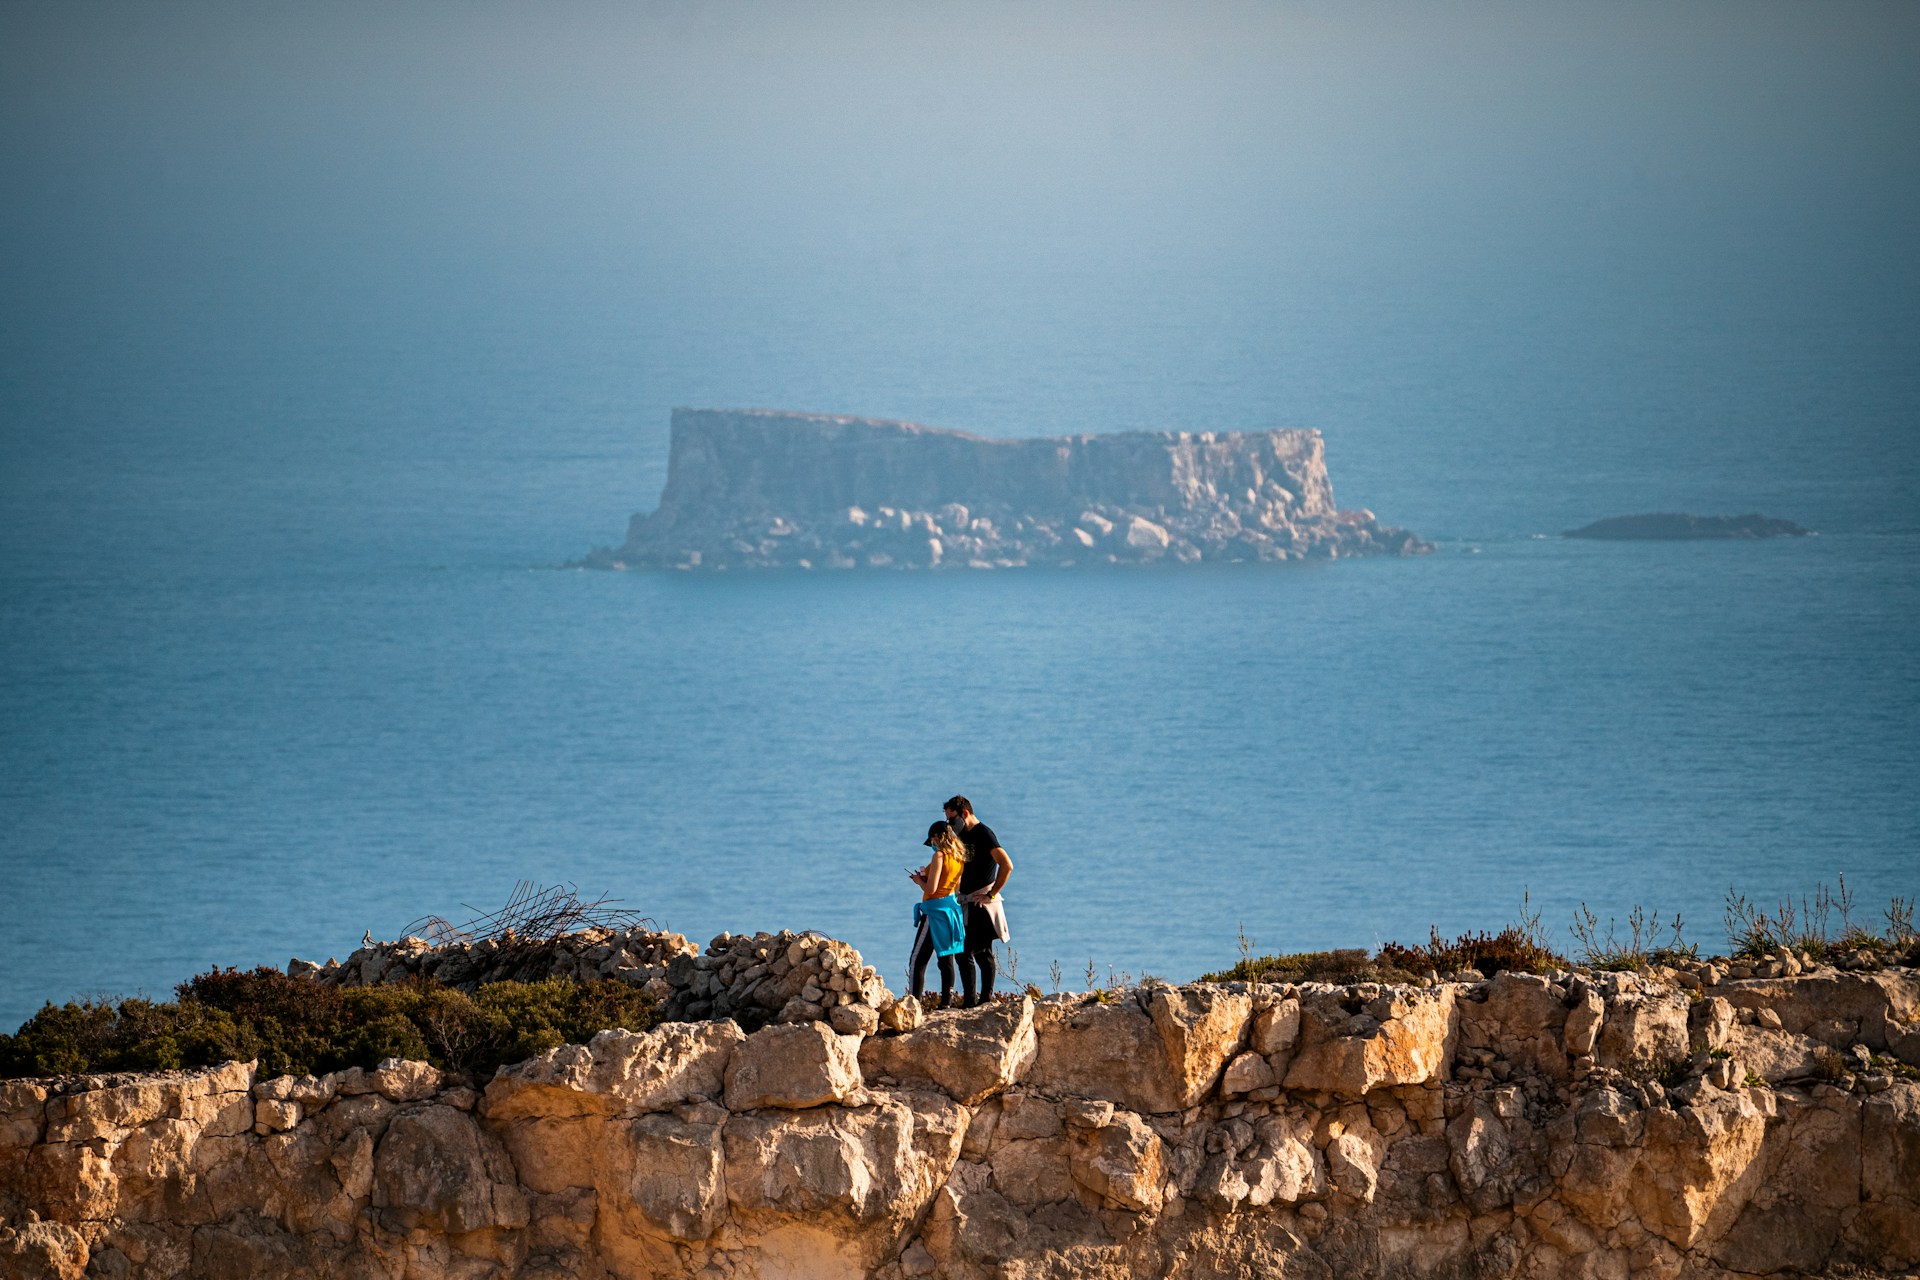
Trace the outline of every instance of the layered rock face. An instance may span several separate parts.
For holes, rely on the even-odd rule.
[[[997,567],[1215,560],[1267,560],[1432,550],[1411,533],[1381,526],[1370,511],[1336,509],[1318,431],[1304,430],[1234,433],[1139,432],[1030,439],[991,439],[900,422],[775,412],[675,409],[667,484],[656,512],[635,516],[621,548],[596,550],[580,563],[592,567],[761,568]]]
[[[1008,1001],[918,1020],[903,1003],[872,1010],[888,1031],[803,1018],[745,1033],[733,1020],[669,1023],[647,1033],[612,1031],[502,1071],[482,1088],[411,1062],[317,1078],[260,1079],[245,1064],[192,1074],[0,1083],[0,1276],[623,1277],[1340,1277],[1732,1277],[1895,1273],[1920,1268],[1920,1084],[1901,1074],[1920,1054],[1920,975],[1907,968],[1855,974],[1817,967],[1798,976],[1671,983],[1610,974],[1516,975],[1422,987],[1217,984]],[[699,959],[734,959],[730,938]]]

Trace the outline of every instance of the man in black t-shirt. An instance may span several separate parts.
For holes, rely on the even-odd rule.
[[[957,960],[963,987],[962,1007],[973,1007],[991,999],[998,966],[992,948],[999,934],[986,905],[998,896],[1013,872],[1011,860],[992,829],[978,820],[967,797],[955,795],[944,806],[946,816],[968,851],[958,887],[966,918],[965,949]],[[976,967],[979,977],[978,989],[975,980]]]

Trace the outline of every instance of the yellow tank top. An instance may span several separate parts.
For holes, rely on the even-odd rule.
[[[926,892],[927,899],[943,897],[953,893],[956,889],[960,878],[963,864],[960,858],[935,851],[933,878],[934,882]]]

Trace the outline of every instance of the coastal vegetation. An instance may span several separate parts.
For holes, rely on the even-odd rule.
[[[213,969],[177,986],[175,1000],[161,1003],[139,998],[46,1004],[13,1035],[0,1034],[0,1078],[203,1067],[230,1061],[258,1060],[263,1075],[316,1075],[400,1057],[482,1075],[566,1043],[582,1043],[603,1029],[646,1030],[658,1021],[658,1002],[644,990],[616,980],[554,980],[490,982],[469,993],[419,977],[391,985],[337,988],[263,967],[251,970]]]
[[[509,928],[485,935],[445,928],[452,940],[438,947],[418,936],[368,946],[343,965],[293,961],[289,972],[214,968],[177,986],[172,1001],[98,998],[44,1006],[12,1035],[0,1034],[0,1079],[194,1068],[254,1060],[267,1075],[319,1075],[399,1057],[478,1077],[611,1028],[645,1031],[663,1022],[732,1017],[750,1031],[769,1021],[829,1020],[838,1028],[867,1030],[860,1010],[888,1003],[877,974],[844,944],[807,935],[720,935],[703,955],[682,937],[588,922],[589,928],[542,937]],[[1528,896],[1504,927],[1446,938],[1434,927],[1425,943],[1260,955],[1242,928],[1236,964],[1200,977],[1202,982],[1431,984],[1512,974],[1549,975],[1574,971],[1697,975],[1694,982],[1790,976],[1818,963],[1859,970],[1920,961],[1913,899],[1895,897],[1872,926],[1861,922],[1853,891],[1842,880],[1765,909],[1733,890],[1726,897],[1727,956],[1705,961],[1680,920],[1636,905],[1622,921],[1600,918],[1583,903],[1575,913],[1566,954],[1556,948]],[[1108,968],[1104,983],[1090,958],[1084,971],[1087,993],[1101,1004],[1122,998],[1136,985],[1132,975]],[[1056,994],[1064,976],[1057,961],[1049,969]],[[1143,974],[1139,986],[1166,985]]]
[[[1446,941],[1435,928],[1426,944],[1387,943],[1372,955],[1360,948],[1255,956],[1246,954],[1230,969],[1204,975],[1201,981],[1253,981],[1274,983],[1312,981],[1340,984],[1418,982],[1430,974],[1449,975],[1469,969],[1488,977],[1497,972],[1543,973],[1570,967],[1567,961],[1516,926],[1509,926],[1496,933],[1468,933]]]
[[[1636,904],[1623,919],[1601,920],[1583,901],[1576,910],[1568,931],[1574,944],[1564,956],[1553,947],[1537,913],[1525,894],[1517,919],[1495,933],[1471,932],[1446,941],[1436,926],[1425,944],[1386,943],[1373,953],[1360,948],[1258,955],[1243,928],[1239,934],[1240,960],[1228,969],[1203,975],[1202,981],[1406,983],[1470,972],[1489,977],[1498,972],[1541,974],[1575,968],[1611,972],[1637,972],[1700,960],[1700,945],[1688,939],[1684,920]],[[1821,882],[1810,895],[1782,898],[1770,911],[1731,888],[1726,897],[1727,956],[1734,961],[1767,962],[1788,952],[1800,963],[1831,961],[1865,969],[1903,957],[1920,958],[1920,930],[1915,929],[1915,898],[1892,897],[1876,929],[1855,919],[1857,900],[1841,875],[1836,889]]]

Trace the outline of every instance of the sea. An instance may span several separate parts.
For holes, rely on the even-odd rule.
[[[269,273],[201,246],[190,272],[143,244],[86,264],[9,259],[0,395],[0,1022],[10,1030],[48,1001],[170,992],[204,969],[338,958],[431,914],[457,923],[500,907],[521,881],[566,886],[704,942],[723,931],[816,930],[848,941],[902,990],[921,837],[948,795],[967,794],[1013,858],[1005,976],[1050,991],[1152,976],[1184,981],[1254,954],[1420,941],[1537,917],[1554,944],[1577,955],[1576,912],[1626,936],[1635,909],[1709,952],[1725,949],[1728,893],[1769,908],[1844,884],[1861,925],[1920,883],[1920,274],[1828,240],[1817,254],[1720,227],[1687,234],[1255,244],[1080,244],[1071,233],[997,246],[845,241],[595,260],[352,257],[342,269]],[[770,408],[894,417],[1002,436],[1141,429],[1319,428],[1337,498],[1434,541],[1431,556],[1287,564],[1080,570],[707,574],[568,570],[658,500],[673,406]],[[1818,536],[1742,542],[1581,542],[1558,535],[1600,517],[1659,510],[1786,517]]]

